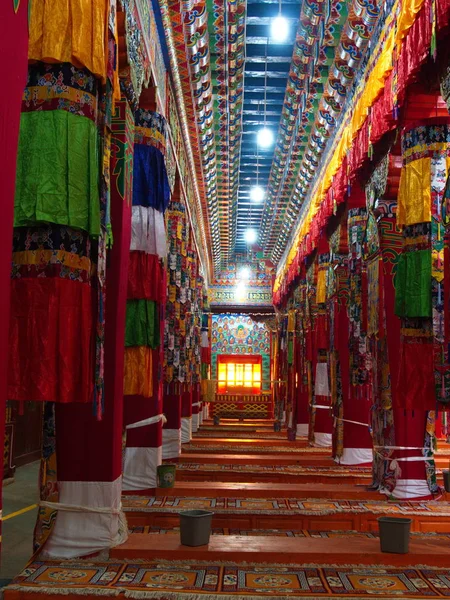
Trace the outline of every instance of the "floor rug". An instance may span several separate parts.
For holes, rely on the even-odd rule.
[[[251,536],[297,537],[300,538],[326,539],[343,538],[365,538],[374,539],[378,538],[378,532],[366,532],[338,530],[328,531],[298,530],[268,529],[245,529],[223,528],[212,528],[211,535]],[[179,535],[180,531],[179,527],[169,528],[164,529],[152,526],[132,526],[128,533],[158,535],[173,534]],[[410,532],[413,539],[440,541],[448,543],[450,540],[450,534],[440,533],[432,533]]]
[[[348,565],[344,566],[322,565],[237,565],[212,562],[155,561],[146,562],[35,561],[30,563],[5,591],[5,599],[24,596],[28,591],[31,598],[47,595],[114,596],[122,595],[126,598],[172,600],[197,600],[203,597],[207,600],[229,600],[247,598],[254,600],[265,600],[270,597],[279,599],[293,597],[307,599],[327,598],[360,600],[374,597],[387,599],[400,598],[448,598],[450,594],[450,568],[412,567],[407,568]]]
[[[372,472],[371,468],[363,467],[344,467],[340,466],[332,467],[312,467],[297,465],[252,465],[230,464],[196,463],[179,463],[177,466],[177,471],[189,471],[193,472],[198,471],[211,472],[228,471],[244,473],[265,473],[284,474],[304,476],[318,475],[329,477],[345,477],[352,475],[363,477],[372,478]]]
[[[261,425],[244,425],[238,424],[230,425],[232,424],[222,425],[205,425],[203,423],[198,431],[236,431],[242,432],[247,431],[254,432],[257,430],[261,431],[274,432],[273,426],[268,427],[264,427]]]
[[[450,503],[445,501],[411,502],[401,502],[349,500],[333,500],[286,498],[231,498],[227,497],[209,498],[187,497],[162,497],[125,495],[121,498],[124,512],[180,513],[180,511],[194,509],[211,510],[218,514],[244,514],[279,515],[307,515],[311,516],[344,513],[367,513],[396,515],[441,516],[450,516]]]
[[[268,439],[287,440],[287,432],[283,433],[277,433],[269,431],[265,432],[248,431],[227,431],[223,430],[209,431],[200,430],[193,435],[193,440],[204,438],[223,438],[242,439],[240,438],[249,439],[260,439],[262,442],[265,438]]]
[[[211,534],[225,536],[229,535],[236,536],[263,536],[286,537],[311,538],[340,538],[345,537],[356,538],[366,538],[375,539],[377,535],[370,532],[344,531],[332,531],[324,532],[304,530],[259,529],[212,528]],[[178,527],[164,529],[151,526],[135,526],[130,528],[130,533],[157,535],[174,534],[179,535],[180,531]],[[449,540],[450,534],[446,535],[442,534],[442,539]],[[441,538],[432,537],[435,540]]]
[[[331,448],[288,446],[276,446],[272,447],[262,446],[255,446],[234,444],[224,445],[221,443],[201,446],[201,439],[198,443],[194,442],[187,443],[182,445],[182,449],[183,453],[214,453],[230,451],[234,454],[252,454],[263,453],[267,454],[288,453],[295,453],[308,454],[315,453],[327,455],[331,458]]]

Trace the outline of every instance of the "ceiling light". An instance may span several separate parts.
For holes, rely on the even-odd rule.
[[[272,145],[273,141],[273,132],[269,129],[266,127],[264,127],[258,131],[257,136],[257,141],[258,145],[262,148],[268,148]]]
[[[250,244],[252,244],[256,242],[257,238],[257,234],[255,230],[253,229],[247,229],[245,232],[244,237],[246,242]]]
[[[235,289],[235,299],[242,302],[246,299],[247,291],[246,287],[244,283],[240,282],[241,283],[238,283]]]
[[[261,186],[257,185],[251,188],[250,193],[250,199],[254,202],[259,203],[263,201],[264,200],[265,194],[264,190]]]
[[[244,267],[240,270],[239,274],[240,278],[244,280],[248,280],[250,278],[251,272],[249,267]]]
[[[285,42],[289,34],[289,25],[287,19],[280,15],[279,15],[271,21],[271,37],[273,41],[280,43]]]

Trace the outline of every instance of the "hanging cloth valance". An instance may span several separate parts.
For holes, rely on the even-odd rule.
[[[164,217],[163,213],[153,208],[142,206],[132,206],[132,235],[130,249],[132,251],[141,251],[148,254],[157,255],[161,258],[165,258],[167,254],[166,231]]]
[[[126,328],[125,347],[140,346],[146,346],[155,349],[159,346],[160,340],[160,331],[159,310],[156,302],[145,300],[128,300],[126,314]]]
[[[99,144],[96,126],[90,119],[72,114],[64,110],[24,112],[21,119],[19,149],[18,153],[14,221],[14,226],[19,227],[43,223],[52,223],[74,227],[87,231],[91,236],[98,236],[100,232],[99,173]]]
[[[167,125],[164,117],[155,112],[138,109],[135,115],[135,134],[134,157],[133,186],[133,205],[153,208],[163,213],[167,209],[170,199],[170,187],[165,164],[165,154],[167,139]]]

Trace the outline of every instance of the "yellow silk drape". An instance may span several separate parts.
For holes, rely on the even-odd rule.
[[[148,398],[153,395],[152,349],[148,347],[141,346],[137,347],[131,347],[125,348],[124,373],[124,395],[139,395]]]
[[[411,162],[402,169],[401,173],[398,197],[397,220],[397,225],[409,225],[431,221],[431,158],[422,158]]]
[[[326,302],[326,279],[327,273],[325,269],[319,269],[318,274],[317,284],[316,299],[317,304],[322,304]]]
[[[107,13],[109,6],[109,0],[32,0],[29,27],[29,59],[43,61],[49,63],[67,62],[77,67],[85,67],[102,80],[106,80],[107,58]]]
[[[379,56],[373,66],[367,81],[356,93],[355,97],[359,98],[351,108],[351,119],[340,134],[335,150],[322,175],[316,179],[320,182],[313,193],[311,202],[304,218],[300,224],[284,265],[278,274],[274,284],[274,292],[278,290],[288,268],[296,256],[299,245],[311,228],[311,224],[319,209],[321,203],[352,144],[355,137],[367,118],[370,107],[374,104],[384,87],[385,82],[392,69],[394,48],[397,47],[397,51],[401,50],[402,41],[413,24],[425,0],[403,0],[401,6],[396,24],[386,36],[380,35],[380,42],[383,46]],[[391,26],[397,12],[398,1],[391,10],[391,15],[386,24],[386,29]],[[376,57],[379,48],[375,47],[372,52],[372,56]]]

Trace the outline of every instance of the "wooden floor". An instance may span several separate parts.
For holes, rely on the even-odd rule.
[[[189,548],[181,545],[178,535],[164,535],[132,534],[127,542],[112,551],[111,558],[134,560],[138,559],[149,560],[155,559],[224,561],[243,562],[312,564],[379,564],[401,566],[407,566],[413,564],[430,564],[430,555],[434,557],[431,563],[435,566],[449,567],[450,563],[450,543],[444,544],[440,541],[429,539],[411,540],[409,554],[380,553],[380,543],[378,539],[356,538],[349,543],[349,538],[321,539],[261,536],[212,536],[209,545]]]
[[[173,488],[141,491],[124,495],[122,503],[131,533],[125,543],[111,550],[109,557],[83,561],[42,561],[39,557],[30,564],[17,585],[8,586],[3,594],[6,600],[66,600],[81,595],[87,600],[95,600],[100,596],[165,600],[194,600],[217,597],[210,590],[213,582],[224,581],[220,599],[273,597],[285,600],[298,594],[282,595],[286,588],[276,590],[273,585],[290,585],[297,578],[301,583],[299,597],[309,600],[327,598],[360,600],[376,596],[386,600],[450,596],[450,497],[444,493],[433,501],[397,502],[371,489],[371,468],[366,466],[339,466],[332,460],[330,450],[309,448],[305,438],[293,443],[273,434],[273,422],[243,422],[223,420],[219,427],[208,421],[202,426],[206,436],[197,436],[183,448],[177,463],[176,483]],[[181,546],[179,526],[181,510],[203,508],[213,512],[210,544],[197,547]],[[380,515],[411,518],[410,551],[405,554],[381,553],[378,531]],[[250,594],[229,593],[228,582],[234,577],[247,587],[256,578]],[[449,446],[441,443],[437,462],[440,467],[447,467]],[[355,583],[346,587],[335,587],[341,574]],[[335,588],[320,587],[321,581],[334,582]],[[433,589],[426,583],[424,576],[432,582]]]
[[[344,532],[378,532],[378,519],[386,506],[386,516],[392,516],[392,502],[378,492],[370,489],[371,467],[349,467],[337,465],[332,459],[330,449],[310,448],[305,437],[293,443],[285,439],[270,439],[264,434],[274,429],[271,422],[221,420],[219,427],[207,420],[201,428],[209,437],[194,436],[190,443],[183,446],[182,454],[178,460],[176,484],[173,488],[153,490],[139,493],[131,510],[124,504],[130,526],[169,530],[179,526],[178,512],[187,507],[208,508],[208,502],[218,501],[217,506],[224,506],[228,498],[232,506],[244,500],[250,507],[247,511],[214,509],[213,527],[229,531],[246,530],[246,535],[213,536],[208,547],[190,548],[180,545],[179,535],[152,535],[133,532],[126,544],[113,550],[113,557],[135,559],[170,558],[182,560],[197,559],[269,562],[291,562],[300,563],[317,561],[341,564],[351,563],[404,565],[414,563],[428,563],[431,555],[435,565],[450,565],[450,542],[442,553],[442,540],[434,540],[424,534],[439,533],[450,534],[450,500],[445,493],[439,498],[439,504],[410,506],[411,530],[423,534],[413,540],[410,554],[402,557],[381,553],[378,538],[356,538]],[[291,529],[321,532],[340,531],[339,538],[314,539],[271,535],[270,530],[286,531]],[[276,498],[279,504],[306,499],[309,511],[266,511],[256,509],[264,500],[277,506]],[[372,511],[358,512],[358,508],[345,508],[345,501],[360,501],[378,507]],[[448,466],[448,445],[442,443],[439,450],[445,454],[437,457],[437,466]],[[342,501],[342,508],[333,509],[333,501]],[[246,431],[249,439],[239,436]]]

